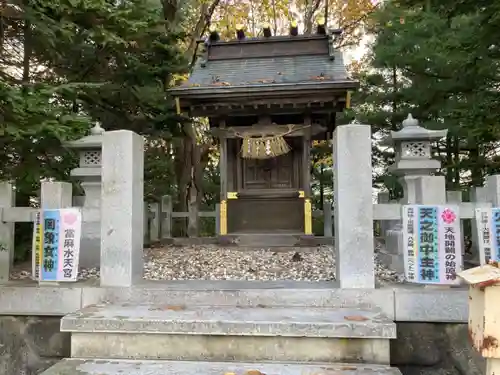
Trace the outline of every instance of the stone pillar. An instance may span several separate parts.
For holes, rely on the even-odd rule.
[[[432,131],[419,126],[419,122],[410,115],[403,122],[401,131],[392,131],[390,137],[383,142],[394,147],[396,155],[395,162],[388,170],[400,177],[400,181],[403,186],[404,194],[401,204],[422,204],[437,205],[446,204],[445,176],[430,176],[441,167],[441,163],[437,160],[432,159],[431,148],[431,143],[447,136],[447,130]],[[401,223],[386,231],[386,249],[380,252],[379,259],[389,268],[399,273],[404,272],[404,259],[403,252],[405,248],[403,241],[403,229]]]
[[[486,181],[485,187],[489,200],[491,203],[493,207],[500,207],[500,175],[490,175],[492,176],[487,176]]]
[[[447,191],[446,194],[446,203],[460,205],[463,201],[462,191]],[[464,226],[464,220],[460,220],[460,227],[462,235],[461,241],[462,249],[463,254],[465,251],[465,240],[464,233],[465,235]]]
[[[15,191],[13,185],[9,182],[0,182],[0,250],[0,285],[9,282],[10,271],[14,260],[14,249],[15,223],[3,221],[3,216],[5,216],[4,210],[8,209],[15,206]]]
[[[40,192],[41,208],[44,209],[51,209],[68,208],[72,207],[72,184],[67,182],[41,182],[41,188]]]
[[[490,200],[488,194],[488,189],[485,185],[485,187],[472,187],[470,193],[470,201],[474,203],[478,207],[483,205],[486,207],[491,207]],[[477,224],[475,219],[471,219],[471,242],[472,260],[477,260],[479,263],[479,247],[478,243],[479,241]]]
[[[327,202],[323,202],[323,210],[324,230],[324,234],[323,232],[324,237],[333,237],[333,225],[332,221],[333,217],[332,210],[331,202],[329,201],[325,201]]]
[[[350,124],[337,127],[334,133],[333,146],[335,207],[334,211],[335,229],[336,276],[341,288],[374,288],[375,284],[374,264],[373,231],[372,171],[372,159],[371,126],[355,124]]]
[[[82,235],[80,255],[80,266],[84,268],[98,267],[100,262],[100,237],[101,233],[100,226],[101,184],[102,137],[105,131],[97,123],[90,131],[91,134],[78,140],[67,143],[67,147],[74,149],[79,153],[79,167],[71,170],[71,177],[75,178],[79,182],[85,193],[85,197],[83,197],[82,212]]]
[[[144,203],[144,140],[142,136],[127,130],[120,130],[103,133],[102,169],[101,235],[101,286],[129,287],[140,281],[143,275]]]

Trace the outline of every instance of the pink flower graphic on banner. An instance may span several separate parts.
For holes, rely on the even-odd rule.
[[[64,222],[69,225],[73,225],[77,220],[77,215],[73,214],[74,213],[69,213],[64,216]]]
[[[452,224],[456,219],[456,214],[451,210],[447,208],[443,211],[441,216],[443,220],[446,224]]]

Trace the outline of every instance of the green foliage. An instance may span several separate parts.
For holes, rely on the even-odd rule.
[[[500,5],[492,1],[482,1],[483,7],[478,7],[476,2],[469,1],[436,3],[429,1],[392,1],[384,4],[373,16],[373,31],[376,37],[369,54],[365,69],[357,74],[362,89],[354,96],[355,110],[350,115],[373,126],[375,140],[387,137],[389,130],[397,130],[409,112],[419,119],[422,125],[431,129],[448,128],[449,138],[435,149],[443,163],[443,173],[447,176],[448,188],[455,189],[464,184],[480,185],[486,173],[498,169],[498,161],[493,154],[499,137],[497,122],[499,112],[498,73],[499,48],[492,29],[500,24]],[[381,182],[396,196],[402,194],[395,178],[386,173],[385,167],[394,157],[381,146],[373,161],[383,172],[375,177],[375,182]]]

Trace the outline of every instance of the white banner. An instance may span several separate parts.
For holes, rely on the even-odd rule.
[[[42,229],[41,214],[38,210],[34,224],[33,231],[32,254],[32,280],[39,280],[40,264],[42,250],[43,244],[42,237]]]
[[[475,213],[476,225],[477,229],[480,264],[482,265],[486,264],[490,261],[498,261],[500,252],[499,245],[500,247],[500,208],[485,208],[476,208]]]
[[[462,270],[462,258],[460,220],[457,206],[405,205],[402,212],[405,250],[404,255],[405,277],[408,282],[423,284],[451,285],[460,283],[455,275]]]
[[[33,258],[33,275],[41,281],[68,282],[77,282],[79,263],[79,259],[81,236],[82,216],[79,208],[66,208],[64,209],[56,209],[42,210],[38,216],[34,231],[33,246],[34,253]]]

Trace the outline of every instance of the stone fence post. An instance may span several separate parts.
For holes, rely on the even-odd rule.
[[[333,232],[332,228],[333,224],[332,221],[333,219],[332,206],[330,201],[326,201],[324,202],[323,203],[323,215],[324,225],[323,236],[326,237],[331,237],[333,236]]]
[[[104,132],[103,138],[102,165],[101,239],[101,280],[101,286],[129,287],[139,282],[143,275],[144,203],[144,141],[143,137],[131,131],[125,130]]]
[[[144,202],[144,246],[150,246],[159,241],[160,231],[160,207],[159,203],[155,202],[150,203]]]
[[[150,243],[154,243],[160,240],[161,223],[160,216],[160,205],[157,201],[149,204],[150,217],[149,226],[149,237]]]
[[[4,209],[8,209],[15,206],[15,191],[11,182],[0,182],[0,285],[9,282],[10,271],[14,260],[14,248],[15,224],[13,223],[3,221]]]
[[[173,212],[172,197],[169,195],[164,195],[161,200],[161,216],[162,214],[161,223],[161,239],[168,239],[172,238],[172,210]]]
[[[335,231],[336,276],[341,288],[375,288],[373,220],[372,185],[372,156],[371,127],[367,125],[351,124],[336,127],[333,140],[334,180],[334,197],[335,205],[334,209]]]

